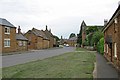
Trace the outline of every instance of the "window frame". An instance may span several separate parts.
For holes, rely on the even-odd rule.
[[[5,26],[4,31],[5,34],[10,34],[10,27]],[[6,31],[7,28],[7,33]]]
[[[4,47],[10,47],[11,42],[10,39],[4,39]],[[6,41],[6,42],[5,43],[5,41]]]

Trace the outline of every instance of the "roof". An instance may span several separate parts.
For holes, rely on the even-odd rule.
[[[45,38],[43,39],[48,39],[48,38],[44,32],[44,31],[33,28],[32,31],[36,36],[39,36]]]
[[[1,18],[0,19],[0,25],[4,25],[10,27],[15,27],[15,26],[5,19]]]
[[[16,39],[19,40],[23,40],[27,41],[28,39],[21,34],[16,33],[18,34],[16,34]]]
[[[44,32],[48,38],[49,38],[53,37],[54,39],[54,37],[52,33],[47,30],[44,31]]]
[[[120,14],[120,4],[117,9],[107,24],[104,26],[103,31],[103,32],[108,28],[109,28],[111,24],[114,20],[116,17],[117,16]]]
[[[77,37],[72,37],[68,40],[73,40],[71,41],[75,40],[73,41],[77,40]]]

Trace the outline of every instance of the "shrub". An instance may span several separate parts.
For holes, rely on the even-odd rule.
[[[103,33],[99,31],[98,31],[94,33],[92,37],[91,44],[92,45],[94,45],[94,43],[97,44],[103,36]]]
[[[104,54],[104,38],[102,37],[97,44],[97,51],[102,54]]]

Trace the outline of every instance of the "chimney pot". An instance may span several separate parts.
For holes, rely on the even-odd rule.
[[[104,19],[104,26],[106,26],[108,22],[108,20],[106,19]]]
[[[22,33],[21,32],[20,26],[18,26],[18,34]]]

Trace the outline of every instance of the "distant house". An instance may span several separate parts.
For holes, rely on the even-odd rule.
[[[105,26],[103,30],[104,34],[104,55],[109,61],[113,63],[116,67],[117,68],[120,70],[120,6],[119,6],[109,21]]]
[[[21,32],[20,26],[19,25],[18,32],[17,34],[16,32],[16,50],[19,51],[27,51],[28,49],[28,45],[27,47],[28,41],[29,40],[25,37],[23,35]]]
[[[78,46],[77,45],[77,37],[70,37],[72,38],[68,39],[68,41],[67,41],[69,46],[74,47]]]
[[[25,32],[25,36],[28,40],[28,49],[42,49],[49,48],[49,38],[47,38],[47,37],[44,33],[44,31],[33,28],[34,29],[30,30],[26,33]]]
[[[16,51],[16,27],[8,21],[6,19],[0,18],[0,43],[1,49],[0,47],[0,52],[4,53],[5,52],[11,52]]]

